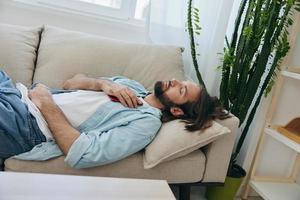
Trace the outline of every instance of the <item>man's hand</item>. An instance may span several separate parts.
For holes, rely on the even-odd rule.
[[[53,103],[52,95],[45,85],[41,84],[37,84],[37,85],[34,89],[30,90],[29,89],[28,95],[31,100],[39,109],[40,110],[42,110],[44,105],[46,104]]]
[[[114,96],[114,97],[118,98],[118,99],[122,105],[127,106],[125,107],[135,108],[139,105],[142,105],[142,103],[134,93],[132,90],[125,86],[123,86],[119,84],[114,83],[110,83],[110,84],[103,85],[102,90],[108,95]]]

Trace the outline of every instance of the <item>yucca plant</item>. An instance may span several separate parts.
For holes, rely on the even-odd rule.
[[[201,29],[200,24],[200,20],[199,9],[193,6],[193,0],[189,0],[188,3],[187,18],[187,22],[186,29],[189,35],[191,55],[194,67],[199,84],[203,85],[205,88],[205,85],[199,70],[199,67],[197,58],[199,55],[197,52],[196,46],[197,46],[196,40],[196,36],[199,36],[200,34]]]
[[[233,167],[236,161],[237,156],[240,151],[263,94],[267,95],[270,91],[272,87],[277,74],[280,70],[280,63],[289,50],[290,46],[288,40],[288,27],[293,24],[292,16],[295,11],[300,11],[300,0],[243,0],[241,3],[230,43],[226,37],[226,45],[224,52],[223,62],[221,67],[222,71],[222,79],[220,87],[220,99],[224,106],[232,113],[240,119],[240,127],[243,127],[241,135],[231,159],[228,175],[233,175],[234,171]]]

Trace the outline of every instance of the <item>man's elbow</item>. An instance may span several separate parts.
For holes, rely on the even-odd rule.
[[[67,165],[72,168],[76,169],[80,169],[87,168],[87,166],[83,166],[79,164],[75,164],[66,162]]]
[[[74,162],[74,159],[70,159],[66,158],[64,161],[68,166],[72,168],[77,169],[87,168],[88,166],[83,165],[81,161],[77,159],[75,159],[79,161]]]
[[[81,169],[95,167],[107,164],[109,163],[93,162],[89,162],[85,161],[82,159],[81,159],[77,162],[73,162],[69,160],[65,159],[65,163],[70,167],[76,169]]]

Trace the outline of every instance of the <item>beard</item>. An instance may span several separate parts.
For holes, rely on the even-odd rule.
[[[157,81],[154,86],[154,94],[157,99],[158,99],[165,108],[165,109],[174,106],[174,102],[173,104],[170,99],[165,95],[165,92],[163,88],[163,82],[161,81]]]
[[[158,98],[162,97],[164,92],[163,89],[163,82],[161,81],[157,81],[154,86],[154,95]]]

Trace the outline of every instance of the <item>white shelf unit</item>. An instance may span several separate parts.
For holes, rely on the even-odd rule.
[[[300,144],[299,144],[296,142],[286,137],[275,130],[270,128],[265,128],[265,133],[269,135],[278,141],[282,143],[299,153],[300,153]],[[298,199],[300,200],[300,198]]]
[[[262,197],[266,200],[287,200],[287,194],[289,200],[300,200],[300,187],[298,184],[294,183],[287,183],[269,182],[259,181],[255,181],[251,180],[250,183],[251,187]]]
[[[269,127],[275,127],[267,124],[266,122],[267,127],[265,127],[261,136],[254,161],[251,171],[247,186],[242,196],[242,199],[247,199],[249,192],[251,188],[257,192],[260,196],[266,200],[300,200],[300,185],[296,183],[296,178],[300,171],[300,144],[292,140],[275,130]],[[256,175],[256,169],[262,155],[262,150],[266,139],[270,138],[266,136],[269,136],[284,145],[296,152],[295,160],[291,161],[293,164],[292,169],[290,173],[287,177],[263,176]],[[291,78],[299,81],[300,79],[300,74],[292,72],[286,71],[282,71],[281,74],[280,88],[285,78]],[[281,94],[277,90],[277,94],[275,94],[275,100],[275,104],[277,103],[276,99]],[[271,104],[270,108],[271,108],[273,113],[277,107]],[[272,118],[272,114],[268,117]]]
[[[300,74],[298,73],[286,71],[282,71],[281,74],[285,77],[287,77],[295,79],[300,80]]]
[[[300,93],[300,63],[291,62],[295,56],[298,56],[297,45],[299,46],[297,42],[300,37],[300,14],[296,13],[293,17],[295,22],[290,30],[289,41],[291,45],[291,49],[283,60],[281,68],[284,69],[278,77],[265,120],[265,127],[261,133],[258,144],[250,170],[246,179],[246,186],[242,192],[241,198],[246,200],[251,188],[257,192],[260,196],[266,200],[300,200],[300,185],[296,182],[300,169],[300,144],[299,144],[283,135],[270,127],[275,127],[271,125],[284,125],[294,118],[300,116],[300,109],[299,105]],[[263,156],[270,156],[270,154],[264,154],[266,149],[272,142],[277,145],[283,145],[280,147],[291,153],[295,156],[285,157],[284,162],[284,166],[290,165],[291,168],[286,171],[287,173],[276,174],[275,171],[269,172],[265,171],[259,172],[259,164],[265,165],[266,169],[275,167],[274,166],[270,166],[268,162],[263,162],[270,158]],[[273,149],[267,153],[273,153],[272,157],[277,156],[280,158],[280,152]],[[264,175],[269,174],[268,177]],[[274,164],[275,162],[270,162]]]

